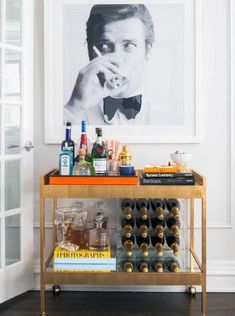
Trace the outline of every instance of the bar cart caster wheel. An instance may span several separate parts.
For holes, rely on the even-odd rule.
[[[196,287],[195,286],[192,286],[188,287],[187,293],[191,296],[195,296],[196,294]]]
[[[52,286],[52,292],[54,296],[56,296],[60,295],[60,292],[61,290],[59,285],[56,284]]]

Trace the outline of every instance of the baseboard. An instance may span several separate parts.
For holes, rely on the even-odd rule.
[[[233,262],[221,262],[216,265],[208,266],[207,279],[207,292],[235,292],[235,266]],[[184,292],[188,288],[184,286],[103,286],[71,285],[63,285],[60,289],[67,291],[113,291],[144,292]],[[40,290],[40,268],[38,260],[34,266],[34,290]],[[197,292],[201,292],[201,287],[197,285]],[[51,285],[47,285],[46,288],[47,290],[51,290]]]

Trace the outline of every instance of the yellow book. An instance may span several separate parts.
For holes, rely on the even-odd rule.
[[[99,258],[97,259],[106,258],[111,258],[111,250],[109,247],[107,250],[101,251],[97,251],[86,249],[80,249],[76,251],[70,251],[57,247],[56,247],[54,251],[54,258]]]
[[[147,173],[175,173],[180,171],[180,167],[175,165],[173,166],[163,165],[159,165],[161,166],[148,166],[144,167],[144,172]]]

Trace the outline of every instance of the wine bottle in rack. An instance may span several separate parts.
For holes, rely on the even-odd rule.
[[[165,220],[164,219],[162,220],[159,219],[154,217],[155,218],[151,218],[151,222],[152,226],[154,229],[156,235],[160,238],[162,238],[164,235]]]
[[[133,272],[135,265],[134,260],[131,259],[131,258],[127,258],[123,260],[121,265],[122,269],[122,271],[130,273],[131,272]]]
[[[168,259],[166,258],[164,262],[166,269],[170,272],[179,272],[180,270],[180,265],[178,261],[174,258],[170,258]]]
[[[163,256],[163,251],[165,240],[165,238],[164,237],[160,238],[158,236],[154,235],[153,236],[152,234],[151,239],[152,244],[156,251],[158,256]]]
[[[180,239],[177,237],[171,234],[165,236],[167,245],[172,249],[175,256],[178,256],[179,254],[179,249]]]
[[[143,259],[139,259],[138,261],[137,259],[137,267],[138,271],[146,273],[148,272],[150,267],[149,266],[149,262],[147,260]]]
[[[171,214],[173,216],[177,218],[181,217],[180,216],[180,202],[176,199],[167,199],[166,201],[166,205],[168,210]]]
[[[149,228],[148,224],[146,225],[147,224],[144,224],[140,225],[140,226],[137,233],[139,235],[143,238],[147,238],[148,234],[148,226]]]
[[[150,208],[150,204],[148,200],[146,199],[139,199],[137,200],[136,201],[136,207],[139,213],[138,216],[138,218],[141,218],[143,220],[147,220],[148,218],[148,212]]]
[[[151,265],[152,266],[152,270],[155,272],[162,273],[164,270],[164,261],[161,259],[156,259],[158,260],[154,260]]]
[[[134,244],[134,236],[132,236],[129,238],[125,237],[127,236],[122,236],[121,240],[122,244],[127,256],[132,256],[133,252]]]
[[[154,213],[154,216],[152,217],[159,219],[159,220],[163,220],[164,216],[165,203],[163,199],[151,199],[151,206]]]
[[[133,218],[134,202],[133,200],[129,199],[126,199],[122,200],[121,204],[121,208],[123,212],[123,217],[127,219],[127,220],[131,220],[129,219]]]
[[[130,238],[132,236],[133,230],[133,226],[129,225],[131,224],[127,224],[123,227],[122,232],[122,236],[123,234],[126,238]]]
[[[148,256],[149,252],[148,251],[150,243],[150,236],[149,238],[148,234],[146,238],[144,238],[140,235],[137,235],[136,238],[136,242],[142,252],[142,253],[144,257]]]
[[[166,217],[165,219],[166,223],[167,226],[171,233],[175,236],[179,236],[180,226],[180,220],[174,216],[173,216],[169,213]]]

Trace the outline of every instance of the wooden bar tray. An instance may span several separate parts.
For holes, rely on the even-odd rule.
[[[136,185],[140,182],[137,175],[131,176],[63,176],[59,175],[59,174],[58,170],[54,170],[49,176],[49,184],[52,185]]]

